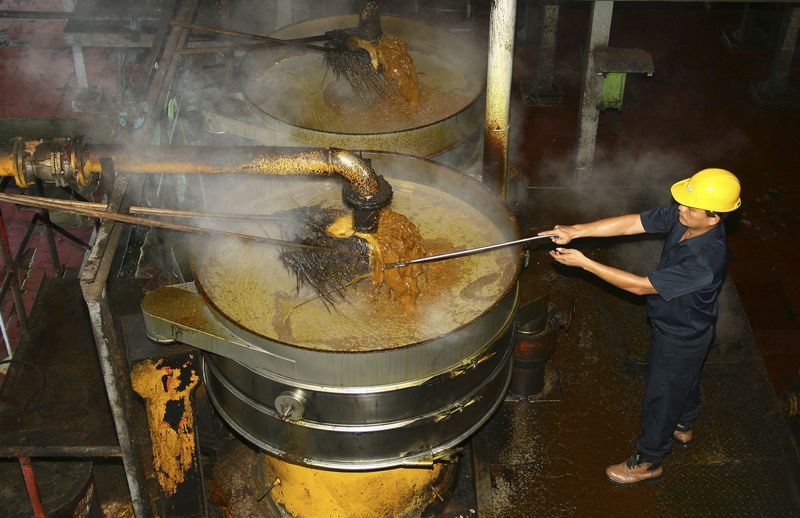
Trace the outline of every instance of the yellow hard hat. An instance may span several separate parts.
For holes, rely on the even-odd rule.
[[[675,183],[671,188],[671,194],[678,203],[687,207],[698,208],[716,212],[730,212],[736,209],[741,205],[740,192],[740,183],[737,177],[726,169],[710,168],[699,171],[690,178]]]

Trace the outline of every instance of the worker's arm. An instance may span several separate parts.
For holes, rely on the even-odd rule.
[[[589,258],[579,251],[574,249],[559,248],[550,252],[550,255],[558,262],[568,266],[579,267],[593,274],[616,287],[637,295],[642,295],[657,294],[656,290],[647,276],[641,276],[603,264]]]
[[[574,239],[584,237],[607,237],[640,234],[645,232],[641,219],[640,214],[627,214],[586,223],[568,226],[556,225],[553,230],[541,232],[538,235],[547,234],[554,234],[557,236],[551,239],[555,243],[561,245],[567,244]]]

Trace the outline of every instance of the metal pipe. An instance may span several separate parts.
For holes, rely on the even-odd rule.
[[[36,457],[59,458],[113,457],[120,457],[122,454],[119,446],[0,446],[0,458],[25,458]]]
[[[41,208],[53,208],[95,218],[130,224],[136,224],[173,231],[204,234],[235,238],[243,240],[267,243],[289,248],[320,248],[319,246],[309,245],[289,241],[233,232],[220,229],[198,227],[164,221],[105,210],[106,204],[97,203],[97,206],[103,208],[86,208],[87,202],[80,202],[80,205],[71,206],[69,202],[48,198],[42,198],[30,196],[0,193],[0,202],[6,202]]]
[[[354,192],[361,197],[370,198],[378,194],[379,180],[369,163],[352,152],[340,149],[290,148],[263,146],[224,147],[208,146],[134,146],[85,144],[80,138],[45,141],[25,141],[17,137],[11,150],[0,153],[0,176],[13,176],[18,186],[22,188],[29,187],[36,178],[65,185],[73,179],[84,186],[90,183],[90,175],[102,173],[102,159],[113,159],[115,172],[132,174],[243,174],[266,175],[339,175],[349,182]]]
[[[232,147],[190,146],[148,146],[88,145],[80,138],[65,138],[48,141],[27,141],[18,137],[13,140],[11,151],[0,162],[0,176],[13,176],[18,186],[25,189],[38,179],[53,182],[63,187],[73,182],[89,186],[93,175],[102,174],[104,162],[113,161],[115,172],[131,174],[239,174],[262,175],[339,175],[348,182],[343,188],[343,197],[347,205],[353,209],[354,227],[358,232],[376,232],[381,209],[389,204],[392,198],[392,189],[384,179],[376,175],[369,162],[350,151],[333,148],[293,148],[262,146]]]
[[[557,237],[555,234],[546,234],[519,239],[505,242],[452,252],[429,256],[403,261],[385,264],[384,269],[392,269],[405,267],[410,265],[452,259],[516,245],[543,239]]]
[[[484,136],[483,181],[491,189],[505,199],[508,166],[510,97],[513,62],[514,40],[514,31],[516,16],[516,0],[493,0],[490,17],[486,97],[486,119]]]
[[[382,35],[382,29],[380,19],[379,3],[375,0],[359,0],[359,30],[360,36],[369,41],[376,42]]]

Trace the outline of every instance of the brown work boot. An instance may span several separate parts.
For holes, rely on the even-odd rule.
[[[692,430],[683,430],[677,427],[673,432],[673,438],[677,444],[683,447],[688,448],[691,444],[693,437]]]
[[[629,459],[622,463],[609,466],[606,470],[606,476],[613,484],[626,487],[639,485],[641,483],[653,483],[657,482],[662,478],[663,470],[660,461],[656,462],[646,462],[642,457],[640,453],[636,453]]]

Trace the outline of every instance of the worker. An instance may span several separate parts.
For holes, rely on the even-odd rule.
[[[551,240],[558,245],[566,245],[578,237],[606,237],[647,233],[667,234],[657,269],[648,275],[642,276],[609,266],[589,258],[576,249],[559,246],[549,253],[557,262],[567,266],[582,268],[614,286],[634,294],[645,296],[651,331],[645,390],[640,419],[641,433],[636,442],[636,452],[627,461],[607,467],[606,475],[613,484],[632,487],[643,482],[657,482],[663,476],[662,459],[670,451],[673,440],[686,447],[693,440],[692,425],[698,414],[700,400],[699,385],[700,372],[713,338],[717,312],[717,298],[726,273],[727,251],[724,221],[729,213],[740,207],[740,182],[731,172],[721,169],[705,169],[671,186],[671,195],[677,203],[638,214],[629,214],[571,226],[558,225],[542,234],[556,234]]]

